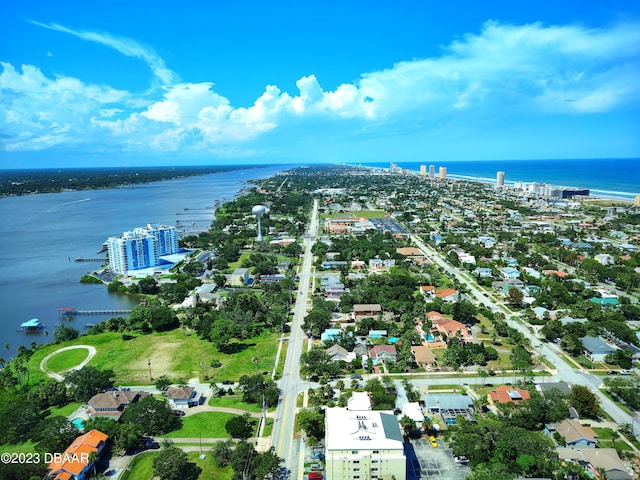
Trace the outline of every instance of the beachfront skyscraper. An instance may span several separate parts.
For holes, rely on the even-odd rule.
[[[496,180],[496,185],[497,187],[501,187],[504,186],[504,172],[498,170]]]
[[[636,195],[635,200],[635,204],[634,202],[635,207],[640,207],[640,195]]]
[[[426,165],[420,165],[420,176],[426,176]]]
[[[435,165],[429,165],[429,178],[434,178],[435,176]]]
[[[160,256],[172,254],[178,250],[178,243],[176,229],[172,226],[148,224],[147,227],[137,228],[132,231],[124,232],[122,236],[108,237],[107,242],[110,269],[126,276],[129,270],[137,270],[157,266],[160,262]]]
[[[439,167],[439,179],[442,180],[446,179],[447,169],[446,167]]]

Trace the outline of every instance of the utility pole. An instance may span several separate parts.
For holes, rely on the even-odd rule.
[[[151,369],[151,360],[149,357],[148,361],[149,375],[150,381],[153,381]]]

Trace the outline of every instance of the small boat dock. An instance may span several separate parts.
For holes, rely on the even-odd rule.
[[[38,318],[34,318],[30,320],[22,323],[21,324],[17,331],[26,332],[37,332],[42,330],[46,328],[46,327]]]

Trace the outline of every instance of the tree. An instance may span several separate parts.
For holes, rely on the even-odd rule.
[[[159,454],[153,461],[153,469],[154,475],[158,476],[161,480],[196,480],[201,472],[201,468],[194,464],[188,462],[188,457],[186,453],[174,445],[170,445],[162,448]]]
[[[115,375],[112,370],[105,370],[103,371],[91,366],[86,366],[78,370],[73,370],[65,376],[65,381],[70,387],[69,389],[71,397],[77,401],[87,401],[93,396],[101,391],[113,386]]]
[[[79,335],[79,331],[70,326],[61,323],[54,333],[54,340],[58,343],[66,341],[76,339]]]
[[[522,291],[516,287],[511,286],[508,291],[507,298],[510,304],[510,305],[518,307],[522,305],[522,301],[524,297],[524,295]]]
[[[571,389],[571,393],[569,396],[569,402],[576,410],[580,416],[584,416],[592,418],[598,417],[601,413],[600,404],[598,397],[586,387],[581,385],[572,385]]]
[[[142,440],[142,437],[144,432],[143,427],[137,424],[129,423],[124,423],[119,426],[115,435],[115,448],[120,451],[125,452],[134,450],[139,447]]]
[[[313,445],[317,444],[317,441],[325,437],[325,421],[323,412],[316,409],[303,409],[298,413],[297,418],[298,425],[305,433],[307,437],[307,442],[309,445]]]
[[[409,416],[405,415],[400,419],[400,424],[403,430],[404,436],[408,438],[411,434],[416,428],[415,422],[409,417]]]
[[[264,402],[267,407],[272,407],[277,405],[280,392],[274,380],[267,379],[260,374],[250,376],[248,375],[243,375],[239,381],[239,388],[243,394],[243,401],[250,403],[255,403],[262,406],[264,400]]]
[[[245,413],[242,415],[238,415],[231,418],[225,423],[225,429],[232,438],[237,438],[245,440],[252,436],[255,422],[249,413]]]
[[[213,457],[218,467],[223,468],[227,466],[231,461],[233,450],[234,442],[231,440],[221,442],[217,442],[214,447],[212,451]]]
[[[180,428],[182,421],[180,418],[175,416],[167,402],[149,395],[137,402],[129,405],[124,411],[121,417],[121,422],[138,425],[142,428],[144,433],[150,435],[161,435]]]
[[[58,416],[54,416],[43,420],[38,426],[32,438],[38,442],[37,449],[43,452],[64,452],[78,435],[78,430],[68,421],[66,417]]]

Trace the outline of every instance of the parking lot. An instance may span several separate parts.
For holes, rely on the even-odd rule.
[[[407,480],[429,479],[430,480],[464,480],[470,473],[470,468],[455,462],[451,451],[443,445],[442,440],[438,439],[438,448],[432,447],[428,439],[422,439],[418,440],[412,440],[406,449],[408,472]]]

